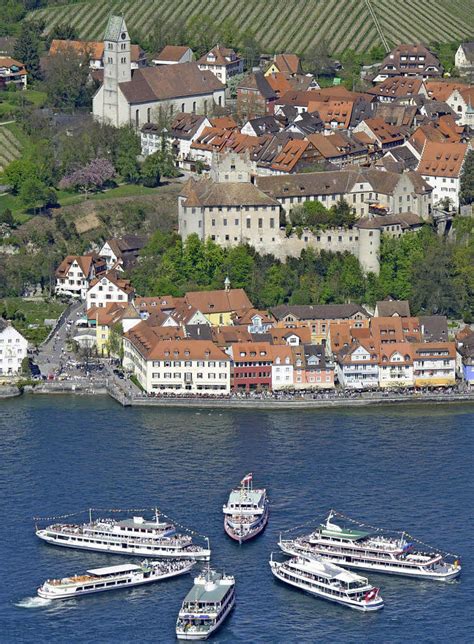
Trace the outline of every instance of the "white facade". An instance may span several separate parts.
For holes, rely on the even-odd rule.
[[[406,355],[406,356],[397,351],[390,356],[390,363],[385,363],[383,362],[379,364],[379,384],[381,388],[408,387],[412,387],[414,384],[413,362],[410,356]]]
[[[453,208],[457,210],[459,206],[460,178],[458,177],[448,177],[423,175],[423,177],[433,188],[433,198],[432,200],[434,205],[439,204],[439,202],[447,198],[452,202]]]
[[[28,342],[9,322],[2,328],[5,323],[0,321],[0,377],[18,375],[21,371],[21,367],[22,361],[27,355]]]
[[[371,354],[362,346],[360,346],[352,352],[350,363],[337,362],[337,372],[340,384],[346,388],[353,389],[365,389],[378,387],[379,383],[379,369],[378,364],[371,362]]]
[[[219,360],[206,358],[204,354],[198,358],[184,355],[177,359],[172,350],[167,358],[163,360],[146,360],[128,338],[124,338],[124,350],[123,367],[133,372],[147,393],[169,393],[185,395],[190,394],[223,395],[230,393],[230,359],[224,352]]]
[[[271,380],[272,384],[272,389],[273,391],[291,388],[293,387],[294,368],[289,357],[287,357],[282,360],[278,357],[276,357],[272,366]]]
[[[76,260],[74,260],[71,265],[65,277],[56,277],[55,295],[65,295],[73,298],[85,300],[87,292],[89,287],[89,283],[94,276],[92,272],[86,276]]]
[[[218,80],[225,84],[226,84],[230,77],[243,73],[243,60],[237,57],[234,52],[225,57],[227,64],[219,64],[213,51],[211,50],[206,56],[205,62],[201,60],[199,63],[199,69],[204,70],[208,70],[216,76]]]
[[[460,125],[467,125],[474,129],[474,105],[469,103],[469,101],[465,99],[459,89],[455,89],[445,102],[449,105],[458,117],[457,124]]]
[[[102,276],[87,292],[86,297],[86,309],[93,307],[103,307],[107,304],[114,302],[124,303],[130,301],[131,301],[131,293],[127,293],[125,289],[116,284],[106,276]]]
[[[446,357],[438,357],[434,355],[423,357],[417,356],[414,361],[414,384],[419,387],[426,386],[445,386],[454,385],[456,381],[456,361],[455,357],[450,357],[446,350]]]
[[[118,258],[112,249],[106,241],[99,252],[99,256],[103,258],[106,262],[106,267],[109,271],[117,262]]]
[[[466,55],[462,43],[458,48],[455,55],[455,65],[458,70],[462,72],[468,71],[473,69],[474,65],[472,61],[468,59]]]
[[[184,160],[191,158],[191,145],[201,134],[206,127],[210,127],[211,124],[208,118],[204,118],[203,121],[194,134],[189,138],[174,138],[171,132],[167,139],[167,145],[171,147],[174,143],[177,147],[177,161],[180,166]],[[157,132],[147,131],[149,132],[141,132],[141,151],[143,156],[147,156],[161,150],[162,140],[162,134]]]

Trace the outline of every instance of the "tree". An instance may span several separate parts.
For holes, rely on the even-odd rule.
[[[461,176],[460,187],[460,200],[462,205],[468,205],[474,203],[474,151],[470,150],[466,156]]]
[[[24,158],[20,158],[11,162],[4,170],[4,176],[7,182],[10,186],[13,194],[18,194],[24,181],[30,178],[37,176],[34,164],[28,159]]]
[[[246,31],[241,35],[240,46],[240,50],[244,60],[245,69],[250,71],[259,64],[261,51],[260,46],[255,37],[254,33],[251,31]]]
[[[141,169],[141,173],[143,184],[148,187],[155,187],[159,185],[161,176],[161,160],[159,151],[147,156],[143,164]]]
[[[53,40],[76,40],[78,35],[75,26],[69,23],[62,23],[60,24],[56,24],[48,34],[47,43],[48,47],[50,47]]]
[[[70,46],[62,47],[60,52],[50,57],[45,80],[45,87],[49,104],[53,107],[65,110],[74,110],[78,108],[90,106],[93,87],[89,82],[89,65],[90,53],[86,50],[79,52]]]
[[[15,223],[15,221],[13,217],[12,212],[9,208],[8,208],[1,212],[0,213],[0,224],[4,224],[10,227],[14,227]]]
[[[109,356],[114,357],[122,357],[123,345],[123,331],[121,323],[117,322],[112,326],[110,330],[106,348]]]
[[[40,42],[39,38],[43,27],[40,23],[36,23],[29,21],[23,21],[20,33],[14,49],[13,57],[23,63],[26,67],[30,79],[37,80],[41,78],[40,62],[39,55],[39,48]]]
[[[140,177],[140,170],[138,165],[137,156],[141,153],[140,137],[131,125],[125,125],[119,129],[118,138],[118,146],[116,160],[116,167],[118,172],[125,181],[134,183],[138,181]]]
[[[323,40],[310,47],[304,56],[303,61],[305,68],[316,77],[323,75],[328,75],[332,73],[333,65],[328,53],[328,44]]]
[[[115,170],[112,164],[106,159],[93,159],[90,163],[83,167],[62,178],[59,184],[59,189],[72,189],[85,192],[86,194],[92,190],[97,190],[101,188],[115,176]]]
[[[19,194],[20,199],[22,203],[27,209],[31,208],[36,212],[36,208],[45,206],[48,199],[48,194],[47,187],[37,176],[33,176],[26,179],[22,184]]]

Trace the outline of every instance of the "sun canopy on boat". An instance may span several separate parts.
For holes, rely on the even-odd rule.
[[[254,505],[258,505],[262,499],[265,493],[265,489],[245,490],[232,490],[230,494],[228,503],[236,505],[244,505],[249,504]]]
[[[119,565],[87,570],[87,574],[88,573],[95,576],[103,576],[113,574],[130,572],[141,569],[141,566],[137,565],[129,564],[122,564]]]
[[[368,537],[373,533],[365,531],[348,529],[342,529],[339,531],[328,529],[324,524],[320,526],[320,531],[322,535],[327,536],[356,541]]]

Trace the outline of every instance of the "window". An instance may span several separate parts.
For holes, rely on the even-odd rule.
[[[275,224],[274,218],[270,218],[270,228],[274,229],[272,228],[274,228],[274,224]]]
[[[239,224],[239,220],[237,219],[233,220],[235,221],[235,225],[238,226]]]
[[[148,108],[147,111],[147,123],[150,123],[151,121],[151,108]]]
[[[184,114],[185,110],[185,103],[182,103],[181,106],[181,112],[183,112]]]
[[[251,227],[251,220],[252,219],[248,218],[246,220],[246,225],[247,229],[250,229]]]
[[[227,226],[227,220],[225,217],[223,220],[223,226]]]
[[[258,220],[258,227],[261,228],[263,227],[263,220],[264,219],[260,218]]]
[[[136,109],[135,116],[135,124],[138,129],[139,126],[139,109]]]

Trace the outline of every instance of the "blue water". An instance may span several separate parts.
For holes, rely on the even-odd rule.
[[[237,607],[213,641],[220,642],[434,642],[472,642],[474,586],[474,561],[472,542],[474,406],[432,406],[302,412],[244,412],[144,409],[123,409],[106,398],[28,397],[0,403],[0,491],[1,495],[0,550],[0,642],[174,642],[174,624],[181,601],[192,583],[188,576],[147,587],[37,606],[36,588],[45,578],[80,572],[90,567],[120,563],[124,558],[57,548],[44,544],[35,537],[32,516],[68,513],[91,506],[134,508],[158,506],[177,520],[211,537],[212,563],[237,576]],[[267,562],[281,531],[315,517],[315,524],[332,507],[372,524],[404,529],[423,540],[462,556],[463,570],[460,580],[450,583],[421,581],[371,574],[369,579],[380,588],[386,604],[382,612],[366,615],[314,598],[274,581]],[[267,486],[272,505],[269,526],[259,539],[239,547],[223,534],[221,507],[230,489],[247,471],[254,471],[254,482]]]

